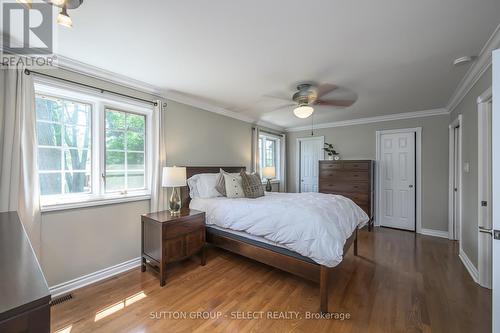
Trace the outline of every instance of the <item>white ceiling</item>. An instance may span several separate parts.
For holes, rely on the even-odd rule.
[[[73,29],[59,29],[58,54],[154,85],[165,90],[172,90],[247,116],[285,127],[306,125],[311,122],[293,117],[291,110],[269,112],[283,102],[267,98],[262,95],[291,95],[296,83],[304,80],[336,84],[352,89],[358,94],[358,101],[352,106],[342,110],[323,107],[316,108],[315,123],[322,123],[444,107],[469,66],[453,67],[452,61],[462,55],[477,55],[500,21],[500,0],[365,0],[351,1],[347,0],[217,1],[176,1],[86,0],[80,8],[70,12],[74,25]]]

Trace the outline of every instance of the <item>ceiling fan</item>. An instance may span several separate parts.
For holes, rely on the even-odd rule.
[[[283,105],[275,109],[276,110],[288,107],[295,106],[293,113],[299,118],[307,118],[313,114],[315,105],[322,106],[329,106],[337,108],[342,108],[351,106],[356,100],[356,95],[352,92],[333,84],[323,84],[319,85],[314,83],[302,83],[297,85],[297,91],[292,96],[293,103]],[[336,91],[341,91],[345,93],[347,91],[347,98],[328,98],[328,95],[332,94]],[[265,95],[268,97],[282,99],[281,97],[269,96]]]
[[[71,28],[72,26],[72,20],[68,14],[66,9],[75,9],[79,7],[83,2],[83,0],[43,0],[44,2],[57,7],[61,8],[61,12],[59,14],[57,18],[57,23],[66,27]],[[32,0],[17,0],[17,2],[21,4],[27,8],[27,9],[31,9],[32,4]]]

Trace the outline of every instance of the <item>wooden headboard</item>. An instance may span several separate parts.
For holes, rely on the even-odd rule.
[[[219,173],[221,168],[222,169],[227,172],[232,173],[238,173],[242,170],[246,170],[246,167],[238,166],[236,167],[232,166],[200,166],[192,167],[186,166],[186,175],[187,179],[197,174],[208,173]],[[183,208],[188,208],[191,199],[189,195],[189,188],[190,187],[186,186],[181,188],[181,199]]]

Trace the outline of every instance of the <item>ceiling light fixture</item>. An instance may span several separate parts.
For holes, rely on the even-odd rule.
[[[314,108],[306,104],[301,104],[293,110],[294,113],[296,117],[303,119],[307,118],[313,114],[314,110]]]
[[[66,0],[50,0],[50,3],[58,7],[63,7],[64,3],[65,5]]]
[[[18,0],[16,1],[25,7],[25,8],[30,9],[31,9],[32,5],[32,0]]]
[[[57,18],[57,23],[70,28],[72,27],[72,20],[69,16],[67,12],[68,9],[75,9],[82,5],[83,0],[42,0],[46,3],[53,6],[61,8],[61,11]],[[27,9],[31,9],[32,5],[32,0],[15,0],[21,4]]]
[[[63,26],[70,28],[72,27],[72,20],[67,13],[66,7],[63,7],[57,18],[57,23]]]

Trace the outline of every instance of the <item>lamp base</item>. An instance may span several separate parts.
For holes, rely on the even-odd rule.
[[[180,214],[181,203],[180,196],[176,187],[174,187],[172,191],[171,195],[168,202],[168,206],[169,210],[172,215],[176,215]]]
[[[266,185],[266,188],[265,188],[267,192],[272,192],[272,185],[270,180],[268,177]]]

